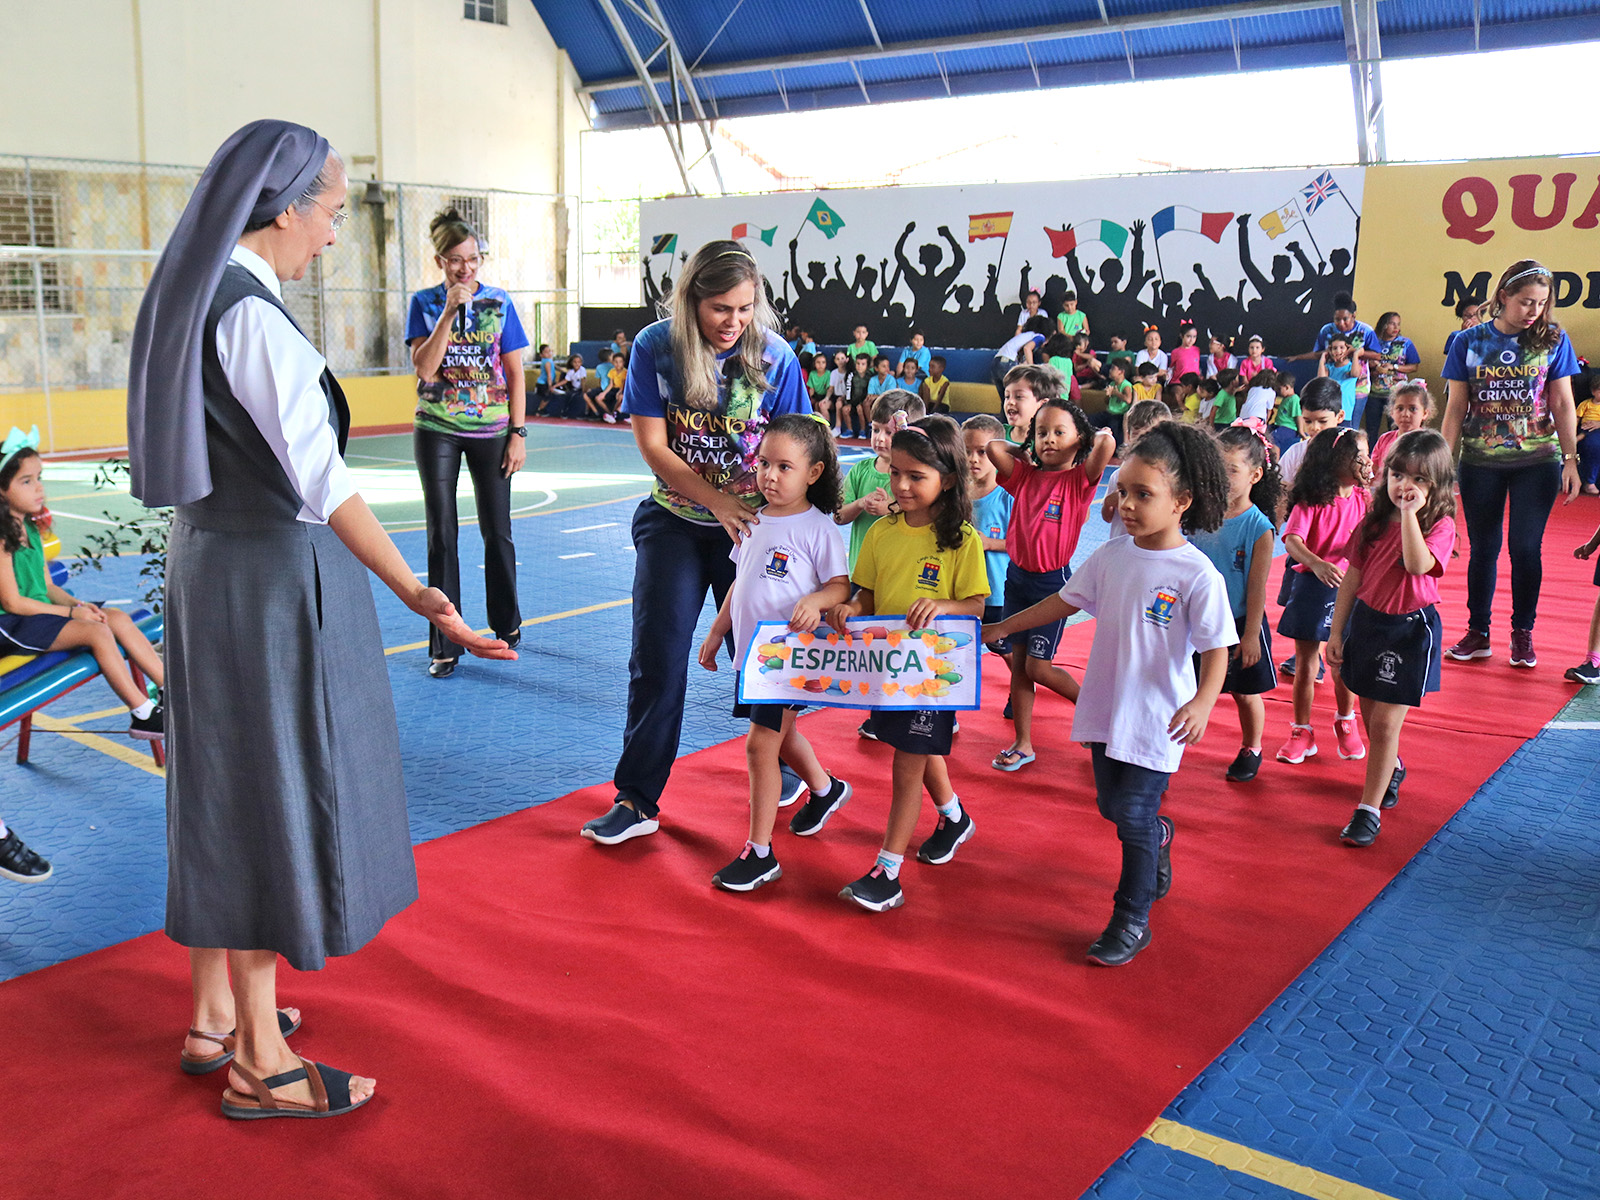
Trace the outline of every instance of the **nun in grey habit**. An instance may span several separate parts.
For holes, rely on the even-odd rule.
[[[167,934],[190,949],[197,1007],[180,1065],[192,1075],[233,1065],[222,1111],[241,1118],[336,1115],[369,1100],[374,1082],[298,1059],[286,1045],[299,1013],[276,1010],[276,958],[305,971],[360,948],[417,895],[394,710],[367,569],[453,640],[484,657],[514,658],[504,644],[474,635],[440,591],[421,587],[353,485],[343,460],[350,416],[339,384],[284,307],[280,289],[336,241],[347,185],[342,161],[315,131],[285,121],[257,121],[230,136],[207,167],[158,263],[137,317],[130,374],[128,430],[132,493],[148,506],[173,506],[166,596],[168,881]]]

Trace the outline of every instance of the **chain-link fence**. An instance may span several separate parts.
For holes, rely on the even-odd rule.
[[[133,324],[151,269],[201,174],[195,167],[0,155],[0,400],[7,393],[45,393],[61,391],[125,386]],[[480,278],[509,292],[535,349],[544,340],[562,349],[575,329],[576,288],[569,287],[564,267],[568,199],[550,195],[352,180],[347,205],[350,214],[335,248],[316,260],[304,279],[284,285],[286,305],[338,375],[410,372],[404,329],[411,293],[441,281],[428,237],[428,223],[437,212],[453,205],[484,234],[490,253]]]

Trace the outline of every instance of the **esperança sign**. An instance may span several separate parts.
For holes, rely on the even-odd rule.
[[[782,622],[760,622],[740,662],[740,701],[744,703],[801,703],[834,707],[967,710],[979,708],[981,687],[979,621],[976,617],[940,617],[927,627],[910,628],[903,616],[874,616],[851,619],[843,636],[825,625],[813,633],[794,633]]]

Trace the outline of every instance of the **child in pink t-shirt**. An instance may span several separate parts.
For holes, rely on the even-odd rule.
[[[1169,353],[1169,378],[1180,379],[1185,375],[1191,373],[1200,374],[1201,354],[1198,345],[1198,331],[1192,323],[1184,322],[1180,330],[1180,344]]]
[[[1006,538],[1010,562],[1006,577],[1004,615],[1008,618],[1059,592],[1071,575],[1070,562],[1103,470],[1115,451],[1115,439],[1109,430],[1095,431],[1081,407],[1057,395],[1045,400],[1033,415],[1023,452],[999,438],[989,442],[985,451],[995,465],[1000,486],[1013,496],[1013,511]],[[1014,771],[1035,760],[1031,731],[1036,683],[1076,702],[1079,686],[1071,674],[1052,661],[1065,625],[1060,621],[1008,637],[1006,650],[1011,662],[1010,709],[1015,731],[1014,744],[994,757],[991,765],[999,771]]]
[[[1373,471],[1379,482],[1383,480],[1384,462],[1389,451],[1401,435],[1424,427],[1434,410],[1431,394],[1423,381],[1408,381],[1395,387],[1389,402],[1389,414],[1394,427],[1380,436],[1371,453]]]
[[[1346,427],[1324,430],[1310,442],[1290,495],[1290,510],[1282,531],[1283,543],[1294,564],[1277,632],[1295,641],[1294,716],[1289,739],[1276,755],[1280,762],[1299,763],[1318,752],[1310,720],[1319,655],[1330,634],[1336,596],[1347,565],[1346,550],[1351,537],[1367,513],[1371,475],[1364,432]],[[1336,717],[1334,727],[1339,757],[1358,760],[1367,754],[1357,727],[1351,691],[1335,675]]]
[[[1423,695],[1440,688],[1442,629],[1436,607],[1441,577],[1455,542],[1452,456],[1445,438],[1429,428],[1404,432],[1389,452],[1383,478],[1373,490],[1372,508],[1349,543],[1349,563],[1339,589],[1326,659],[1345,685],[1359,697],[1371,752],[1360,802],[1340,836],[1346,845],[1370,846],[1381,828],[1380,810],[1394,807],[1406,771],[1397,754],[1400,731],[1409,709],[1420,706]]]
[[[1246,357],[1236,365],[1241,381],[1247,383],[1261,370],[1276,370],[1274,361],[1264,355],[1264,344],[1261,336],[1253,336],[1248,339]]]

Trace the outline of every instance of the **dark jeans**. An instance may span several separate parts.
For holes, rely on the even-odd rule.
[[[521,622],[510,519],[511,481],[503,475],[502,466],[509,435],[497,437],[468,437],[420,429],[414,430],[414,454],[424,496],[426,516],[429,585],[441,590],[460,611],[461,595],[458,544],[459,526],[456,495],[461,462],[464,457],[474,486],[479,527],[483,538],[489,626],[500,635],[519,629]],[[430,624],[429,649],[433,658],[459,658],[462,649]]]
[[[1383,432],[1390,399],[1388,394],[1379,395],[1375,393],[1368,396],[1363,416],[1363,426],[1367,435],[1369,447],[1374,446]]]
[[[1108,411],[1104,411],[1090,415],[1090,424],[1097,429],[1109,429],[1113,434],[1117,445],[1122,446],[1125,436],[1125,413],[1112,413]]]
[[[998,392],[1001,404],[1003,409],[1005,398],[1005,375],[1016,365],[1018,360],[996,355],[991,362],[991,380]]]
[[[631,526],[636,562],[633,591],[633,627],[626,725],[614,779],[618,799],[630,801],[645,816],[654,817],[679,748],[691,644],[709,590],[719,608],[735,577],[735,565],[729,558],[732,540],[721,525],[701,526],[673,515],[652,499],[645,499],[637,509]]]
[[[1114,900],[1115,911],[1139,926],[1146,924],[1154,898],[1162,830],[1158,817],[1162,798],[1171,775],[1108,757],[1104,743],[1090,743],[1098,805],[1101,815],[1115,823],[1122,848],[1122,870]]]
[[[1459,486],[1470,548],[1468,571],[1469,629],[1489,634],[1505,516],[1509,500],[1509,553],[1511,568],[1512,630],[1532,631],[1542,582],[1541,545],[1546,524],[1561,486],[1561,464],[1553,461],[1524,467],[1497,468],[1465,463],[1459,468]]]
[[[1579,457],[1579,467],[1581,482],[1585,485],[1594,485],[1600,481],[1600,428],[1580,434],[1576,447]]]

